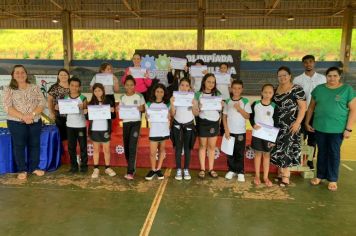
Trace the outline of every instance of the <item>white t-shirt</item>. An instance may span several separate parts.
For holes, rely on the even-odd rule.
[[[168,122],[164,123],[159,123],[153,122],[155,123],[150,123],[150,128],[149,137],[166,137],[170,135],[169,124]],[[169,109],[169,104],[166,104],[162,102],[160,103],[152,103],[148,102],[146,105],[146,111],[148,108],[165,109]]]
[[[93,120],[92,123],[91,130],[94,131],[107,131],[108,129],[108,120],[104,119],[105,120]]]
[[[318,85],[326,83],[326,77],[323,75],[316,72],[314,73],[312,77],[307,76],[304,71],[304,73],[294,78],[293,83],[302,87],[306,95],[307,102],[307,106],[309,106],[311,99],[311,93],[314,89]]]
[[[220,111],[200,111],[199,116],[202,119],[206,119],[210,121],[218,121],[220,118]],[[212,95],[213,94],[209,94],[201,92],[196,92],[195,95],[195,101],[196,99],[199,103],[201,97],[211,97]],[[219,93],[216,95],[220,96],[221,94]]]
[[[175,107],[176,111],[174,118],[177,122],[181,124],[185,124],[191,122],[194,118],[193,112],[192,111],[192,107]]]
[[[133,106],[138,106],[145,105],[145,100],[142,94],[138,93],[132,94],[134,95],[129,96],[125,94],[120,96],[120,105]],[[140,121],[140,119],[136,119],[138,120],[123,120],[123,122],[133,122]]]
[[[253,102],[251,108],[252,108],[252,112],[251,116],[253,116],[255,124],[256,123],[262,123],[267,125],[274,126],[274,123],[273,116],[276,105],[276,104],[272,102],[268,105],[266,105],[262,104],[261,100],[256,100],[258,101]]]
[[[114,86],[112,85],[103,85],[105,90],[105,94],[108,95],[113,95],[114,93]],[[93,86],[96,82],[96,74],[92,79],[90,83],[90,86]],[[113,76],[113,80],[115,80],[114,78]]]
[[[240,106],[245,111],[248,113],[252,113],[251,107],[247,98],[241,97],[240,99],[235,101],[230,98],[225,101],[225,104],[223,112],[224,115],[227,115],[227,123],[230,133],[237,134],[241,134],[246,133],[246,119],[238,112],[234,106],[238,102]]]
[[[67,118],[66,125],[67,127],[76,128],[82,128],[86,127],[86,121],[83,110],[78,110],[81,111],[77,114],[67,114]],[[78,97],[74,98],[73,98],[69,96],[65,96],[64,100],[65,99],[76,99],[78,102],[78,104],[83,104],[83,103],[86,99],[87,98],[83,95],[81,93]]]

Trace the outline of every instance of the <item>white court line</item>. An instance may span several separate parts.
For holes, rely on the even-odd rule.
[[[353,171],[353,169],[345,164],[341,163],[343,164],[341,165],[350,171]]]

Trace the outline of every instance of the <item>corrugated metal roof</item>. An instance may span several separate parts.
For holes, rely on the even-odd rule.
[[[197,18],[200,1],[205,12],[205,28],[210,29],[249,29],[254,28],[258,29],[283,28],[340,28],[342,24],[343,12],[347,6],[356,7],[356,0],[248,0],[244,1],[238,0],[154,0],[105,0],[99,1],[88,0],[0,0],[0,28],[16,29],[41,28],[50,29],[61,28],[61,25],[52,23],[53,18],[59,19],[64,8],[71,12],[73,29],[197,29]],[[223,13],[228,20],[224,22],[219,21]],[[119,24],[114,22],[114,18],[120,18]],[[294,17],[294,20],[288,22],[287,17]],[[356,27],[356,18],[354,18],[354,27]]]

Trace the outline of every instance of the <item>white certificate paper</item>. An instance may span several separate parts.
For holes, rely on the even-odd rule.
[[[235,137],[231,136],[229,137],[231,138],[227,139],[224,134],[223,136],[221,146],[221,151],[228,155],[233,155],[235,141]]]
[[[96,83],[101,83],[103,85],[107,85],[112,86],[113,84],[113,74],[107,73],[98,73],[100,74],[96,74],[95,79]]]
[[[255,129],[253,129],[252,134],[253,137],[256,137],[267,141],[274,142],[275,142],[279,132],[279,129],[275,127],[261,123],[257,123],[261,128],[257,130]]]
[[[173,69],[184,70],[186,65],[187,65],[187,59],[181,58],[172,57],[170,58],[171,62],[171,68]]]
[[[212,96],[208,97],[202,97],[200,98],[201,108],[202,111],[218,111],[222,110],[222,106],[221,101],[222,103],[222,97],[220,96]]]
[[[190,75],[193,77],[202,78],[204,76],[203,71],[206,70],[207,70],[207,66],[191,66],[190,69]]]
[[[89,120],[100,120],[111,119],[111,109],[110,105],[88,105],[88,110]]]
[[[175,91],[173,92],[174,100],[174,106],[181,107],[190,107],[192,106],[192,102],[194,98],[194,92],[187,92]]]
[[[225,73],[216,72],[215,75],[214,73],[216,80],[217,84],[230,84],[231,82],[231,74]]]
[[[74,99],[60,99],[58,100],[59,112],[61,114],[79,114],[79,105],[78,100]]]
[[[146,70],[145,68],[137,67],[131,67],[129,68],[131,75],[135,78],[145,78]]]
[[[139,110],[138,107],[133,105],[131,106],[120,105],[119,108],[119,115],[120,119],[125,120],[139,120],[141,119],[141,115]]]
[[[168,123],[168,109],[150,108],[148,108],[147,112],[149,120],[152,123]]]

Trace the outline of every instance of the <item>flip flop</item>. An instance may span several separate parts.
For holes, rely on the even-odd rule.
[[[205,170],[200,170],[200,173],[199,171],[198,176],[202,179],[206,178],[205,177]]]
[[[311,185],[315,186],[321,184],[321,179],[318,178],[314,178],[310,181]]]
[[[27,172],[22,172],[17,175],[17,179],[22,180],[26,180],[27,178]]]
[[[218,178],[218,174],[213,170],[212,170],[208,172],[211,177],[214,178]]]

